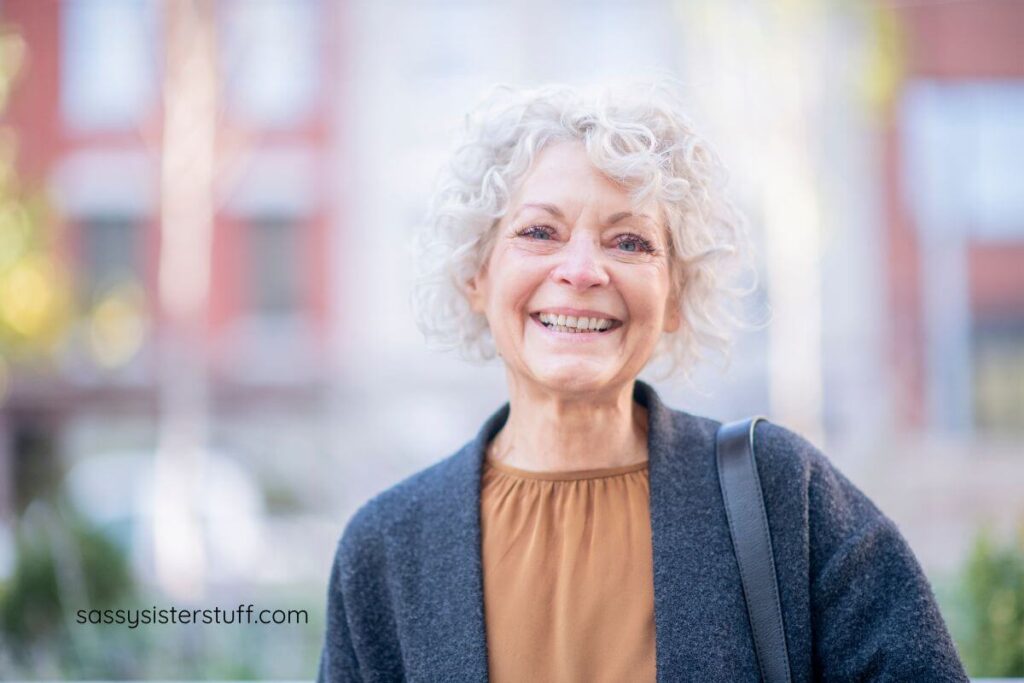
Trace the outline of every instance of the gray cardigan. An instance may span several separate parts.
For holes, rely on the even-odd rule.
[[[809,442],[781,426],[761,420],[755,434],[758,469],[768,514],[793,680],[967,681],[965,674],[925,576],[898,528]],[[355,512],[339,542],[330,579],[326,635],[319,668],[319,681],[487,681],[488,672],[483,599],[479,512],[481,466],[487,441],[506,423],[508,402],[488,418],[475,437],[455,453],[377,495]],[[633,397],[647,408],[657,681],[755,681],[759,679],[751,633],[717,477],[714,442],[718,421],[666,407],[651,386],[637,379]]]

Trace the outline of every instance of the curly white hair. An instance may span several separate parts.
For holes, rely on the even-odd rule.
[[[655,197],[667,222],[672,290],[681,306],[681,325],[676,332],[663,334],[653,358],[668,358],[667,377],[681,368],[687,380],[707,349],[721,353],[729,365],[733,328],[745,325],[729,306],[756,289],[757,274],[743,217],[725,193],[726,172],[716,153],[694,130],[681,105],[676,80],[664,75],[653,80],[579,87],[557,84],[525,89],[502,84],[493,86],[466,117],[464,135],[437,180],[427,219],[412,243],[416,276],[411,301],[417,325],[432,348],[458,349],[464,359],[481,362],[494,358],[495,350],[486,317],[471,310],[463,287],[489,257],[498,221],[508,211],[510,198],[543,147],[558,140],[582,141],[594,166],[627,189],[637,206]],[[729,275],[743,265],[754,273],[754,283],[746,289],[729,286]]]

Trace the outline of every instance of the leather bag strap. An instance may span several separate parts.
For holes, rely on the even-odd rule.
[[[716,434],[716,456],[721,489],[734,549],[738,564],[758,662],[765,683],[788,683],[791,679],[775,566],[765,506],[754,455],[754,431],[757,421],[767,419],[761,415],[721,425]]]

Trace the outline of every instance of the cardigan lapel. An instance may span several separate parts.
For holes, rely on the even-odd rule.
[[[637,381],[635,397],[648,408],[649,422],[648,443],[656,638],[656,660],[658,681],[676,680],[684,673],[695,680],[729,680],[734,667],[745,664],[727,645],[737,637],[736,625],[745,621],[745,608],[739,586],[738,567],[721,559],[733,555],[727,520],[721,500],[714,457],[716,422],[666,407],[651,386]]]
[[[476,435],[446,462],[440,485],[431,497],[431,517],[437,533],[433,535],[430,547],[418,549],[423,565],[420,577],[429,577],[429,586],[419,593],[415,612],[420,625],[427,628],[420,643],[426,651],[415,659],[423,664],[419,672],[424,680],[488,681],[488,671],[484,611],[480,513],[480,490],[482,467],[486,445],[506,422],[511,407],[507,402],[487,419]]]
[[[648,410],[648,446],[653,559],[656,660],[659,682],[704,667],[709,674],[720,665],[730,669],[722,638],[736,627],[735,617],[745,618],[744,602],[738,590],[738,570],[730,565],[722,566],[721,557],[732,553],[724,509],[721,504],[714,461],[714,422],[666,407],[650,384],[635,380],[633,397]],[[461,680],[487,680],[487,652],[484,616],[480,518],[480,481],[486,445],[507,421],[510,409],[507,402],[487,419],[475,437],[452,458],[450,497],[439,503],[445,543],[442,575],[437,577],[439,593],[449,600],[442,611],[434,613],[431,626],[438,649],[447,649],[446,643],[458,643]],[[426,677],[440,679],[452,673],[439,658],[432,658],[437,668]]]

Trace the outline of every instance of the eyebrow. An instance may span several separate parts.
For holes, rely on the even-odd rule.
[[[564,220],[565,217],[563,213],[557,206],[547,203],[532,203],[524,203],[516,215],[526,208],[535,208],[543,210],[555,216]],[[635,214],[629,211],[622,211],[614,214],[608,217],[605,222],[608,225],[612,225],[624,219],[631,217],[635,217],[644,218],[656,224],[656,221],[650,216],[646,214]]]

